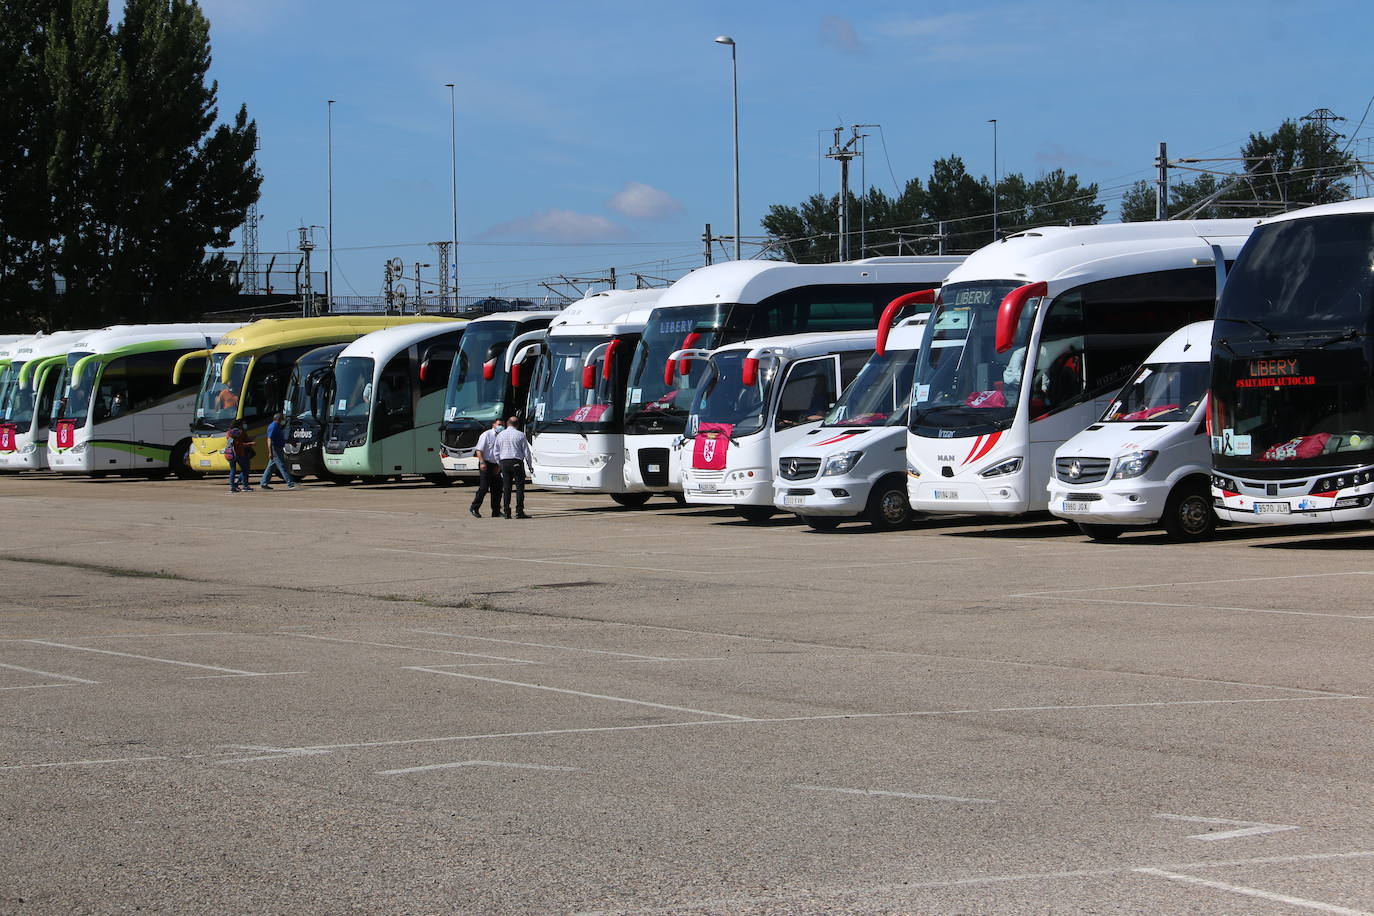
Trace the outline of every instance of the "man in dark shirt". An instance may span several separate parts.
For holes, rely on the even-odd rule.
[[[260,489],[271,490],[270,480],[274,469],[287,484],[287,489],[294,489],[297,485],[287,469],[284,450],[286,439],[286,434],[283,414],[279,412],[274,414],[267,430],[267,436],[270,454],[260,482]]]

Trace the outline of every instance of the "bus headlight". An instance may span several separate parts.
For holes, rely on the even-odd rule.
[[[1158,455],[1158,450],[1142,450],[1133,452],[1120,456],[1117,460],[1117,466],[1112,479],[1127,479],[1137,477],[1145,473]]]
[[[906,472],[908,476],[915,479],[919,479],[921,476],[920,471],[908,460],[906,464]]]
[[[1017,457],[1000,463],[991,468],[980,473],[980,477],[985,478],[993,478],[1013,474],[1019,471],[1022,465],[1022,458]]]
[[[863,455],[863,451],[850,451],[830,456],[826,459],[822,476],[837,476],[845,474],[852,470]]]
[[[37,447],[37,443],[30,442],[18,451],[21,454],[31,454],[35,452]]]
[[[600,468],[606,466],[610,461],[612,456],[608,454],[595,454],[589,456],[589,466],[594,469]]]
[[[1239,493],[1239,488],[1235,481],[1230,478],[1220,475],[1213,474],[1211,482],[1212,487],[1230,493]]]
[[[1366,484],[1374,480],[1374,468],[1367,468],[1353,473],[1318,479],[1310,489],[1309,494],[1323,493]]]
[[[70,454],[83,454],[86,452],[89,442],[83,441],[74,445],[69,451]]]
[[[366,443],[367,439],[366,434],[347,441],[346,446],[348,448],[362,447]]]

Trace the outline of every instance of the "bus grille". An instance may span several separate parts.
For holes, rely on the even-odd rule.
[[[1111,464],[1110,459],[1102,458],[1057,458],[1056,463],[1056,477],[1063,482],[1074,484],[1085,484],[1098,482],[1104,479]]]
[[[789,480],[798,480],[809,479],[816,476],[820,469],[821,459],[816,457],[784,457],[779,459],[778,473],[781,478]]]
[[[668,464],[669,460],[669,450],[665,448],[646,448],[638,450],[638,465],[645,486],[667,486],[669,482]]]
[[[479,428],[465,429],[442,429],[441,440],[443,445],[453,450],[474,448],[483,430]]]

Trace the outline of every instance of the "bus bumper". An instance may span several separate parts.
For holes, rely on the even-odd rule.
[[[1167,481],[1141,481],[1137,486],[1117,486],[1093,488],[1069,488],[1052,479],[1049,489],[1049,512],[1068,521],[1096,524],[1149,526],[1160,522],[1171,488]]]
[[[1010,516],[1024,514],[1033,508],[1030,500],[1023,489],[1021,475],[1007,475],[1006,480],[983,481],[975,482],[966,478],[935,481],[924,479],[908,479],[908,496],[913,509],[923,512],[944,514],[957,513],[1000,515]]]

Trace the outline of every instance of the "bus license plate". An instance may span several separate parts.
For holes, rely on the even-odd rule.
[[[292,464],[290,469],[294,472],[300,473],[302,470],[302,466],[298,464]]]
[[[1081,500],[1064,500],[1062,510],[1066,513],[1084,513],[1089,512],[1090,502]]]
[[[1291,514],[1291,507],[1289,503],[1285,502],[1255,502],[1253,508],[1255,514]]]
[[[958,499],[959,497],[958,491],[954,490],[947,490],[937,489],[933,491],[933,499]]]
[[[786,507],[803,507],[806,503],[805,496],[801,495],[784,495],[783,502]]]
[[[202,459],[198,461],[200,467],[210,467],[212,462],[207,459]]]
[[[570,479],[570,474],[552,474],[550,480],[555,483],[568,483]]]
[[[704,493],[713,493],[717,492],[717,485],[713,482],[702,482],[700,485],[700,491]]]

